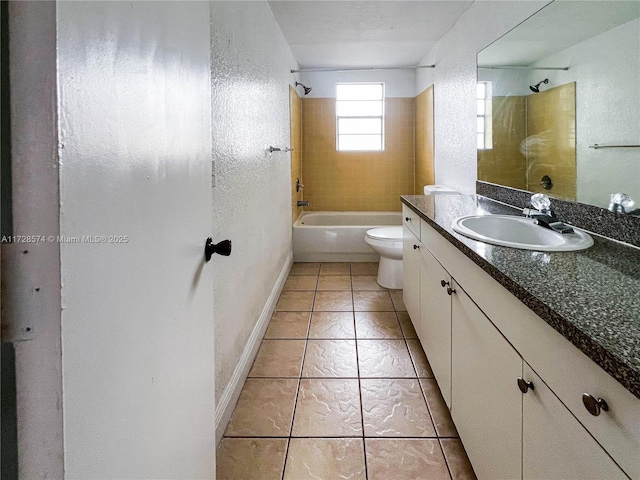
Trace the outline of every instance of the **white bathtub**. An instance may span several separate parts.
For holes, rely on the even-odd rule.
[[[370,262],[379,260],[379,256],[368,246],[364,239],[368,229],[384,226],[397,226],[402,225],[401,212],[303,212],[293,226],[293,257],[295,262]]]

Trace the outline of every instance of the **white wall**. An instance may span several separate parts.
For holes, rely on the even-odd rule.
[[[300,73],[300,82],[309,87],[312,87],[312,91],[305,97],[303,93],[302,87],[298,87],[299,94],[305,98],[335,98],[336,90],[335,83],[346,82],[385,82],[385,97],[401,97],[406,98],[415,96],[414,90],[415,86],[416,74],[414,70],[375,70],[373,71],[329,72],[306,72]]]
[[[255,341],[259,342],[278,294],[277,286],[279,275],[286,275],[291,259],[290,154],[285,152],[265,153],[266,146],[285,147],[290,146],[289,101],[289,84],[296,81],[290,71],[298,67],[266,1],[260,2],[213,2],[211,10],[212,114],[212,150],[217,178],[213,193],[214,241],[230,238],[234,246],[231,257],[214,259],[214,293],[216,332],[216,384],[217,420],[220,430],[225,427],[253,358]]]
[[[178,479],[215,478],[214,389],[214,333],[212,296],[214,265],[204,264],[203,245],[211,231],[210,58],[209,4],[205,2],[58,2],[58,65],[60,136],[60,233],[64,236],[128,236],[126,243],[61,243],[65,479]]]
[[[577,201],[607,208],[612,193],[623,192],[633,196],[636,203],[640,202],[640,148],[618,149],[588,149],[591,144],[640,144],[640,138],[640,19],[636,19],[587,40],[538,62],[541,65],[566,65],[571,68],[567,71],[548,71],[531,73],[528,79],[529,83],[536,83],[546,77],[550,80],[546,88],[576,81],[576,144],[577,166]]]
[[[477,177],[476,122],[476,54],[485,47],[549,2],[545,1],[496,1],[489,0],[475,2],[463,15],[432,51],[423,58],[420,64],[437,64],[434,70],[421,69],[417,71],[415,95],[434,83],[435,174],[436,183],[448,185],[466,193],[474,193]]]

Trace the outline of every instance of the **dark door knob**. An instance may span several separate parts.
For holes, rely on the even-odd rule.
[[[529,389],[534,390],[534,386],[532,382],[529,382],[520,377],[517,379],[517,383],[519,388],[522,393],[527,393]]]
[[[456,291],[456,290],[449,287],[447,287],[446,292],[447,290],[447,294],[451,296],[452,295],[457,292]]]
[[[232,248],[232,244],[230,240],[224,240],[216,244],[213,244],[212,238],[208,237],[205,246],[205,258],[207,262],[210,260],[213,254],[217,254],[225,256],[230,256]]]
[[[419,249],[419,246],[414,244],[413,247],[414,250]]]
[[[444,286],[450,285],[450,282],[446,281],[443,279],[442,278],[441,282],[440,282],[442,287],[446,287]]]
[[[585,392],[582,396],[583,403],[585,407],[591,415],[596,416],[600,414],[601,410],[608,411],[609,409],[607,402],[601,398],[597,398]]]

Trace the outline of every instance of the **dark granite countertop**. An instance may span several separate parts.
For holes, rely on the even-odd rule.
[[[451,227],[452,220],[463,215],[490,214],[507,214],[520,215],[522,211],[477,195],[455,195],[411,196],[401,196],[402,201],[467,256],[636,396],[640,399],[640,250],[593,234],[594,245],[586,250],[574,252],[536,252],[492,245],[470,239],[453,231]]]

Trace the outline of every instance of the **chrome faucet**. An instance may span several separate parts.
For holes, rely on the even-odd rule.
[[[297,206],[300,207],[309,206],[309,201],[297,201]]]
[[[524,208],[522,212],[527,217],[534,219],[534,223],[541,226],[563,234],[575,233],[574,232],[573,228],[560,221],[555,215],[551,209],[551,203],[549,197],[543,194],[534,194],[531,198],[530,202],[533,208]]]
[[[625,215],[634,214],[640,214],[640,209],[632,209],[635,204],[635,202],[631,196],[623,193],[616,193],[611,195],[610,203],[608,209],[612,212],[619,214],[627,214]]]

